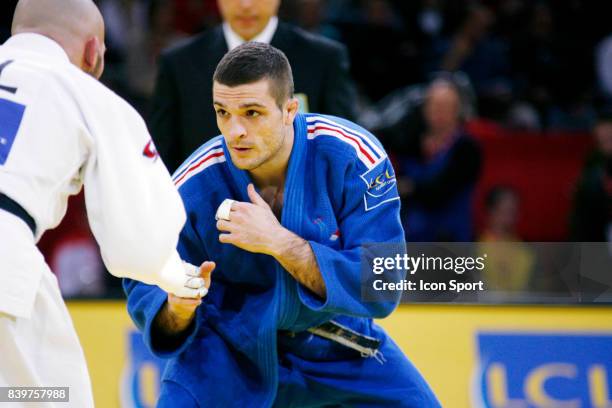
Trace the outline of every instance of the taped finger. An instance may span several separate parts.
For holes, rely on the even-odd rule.
[[[201,289],[194,289],[186,287],[183,287],[175,293],[173,294],[176,296],[181,297],[179,298],[197,299],[201,298]]]
[[[236,200],[229,199],[225,199],[218,208],[215,217],[216,220],[223,220],[230,221],[230,214],[232,206],[232,205],[235,201]]]
[[[183,261],[183,264],[185,272],[188,276],[197,277],[201,276],[200,275],[200,271],[198,267],[189,263]]]
[[[188,279],[185,284],[186,287],[193,289],[200,289],[198,288],[204,287],[205,283],[204,279],[198,277],[194,277],[189,279]]]

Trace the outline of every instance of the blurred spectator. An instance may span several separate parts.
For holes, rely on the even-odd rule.
[[[148,0],[101,0],[99,6],[105,20],[106,37],[105,41],[108,47],[124,57],[131,51],[133,38],[143,37],[148,29],[147,22],[147,16]]]
[[[507,114],[505,122],[506,127],[513,130],[524,131],[541,131],[543,127],[542,120],[538,112],[534,106],[528,102],[522,101],[518,101],[511,106]]]
[[[144,111],[147,100],[151,96],[157,71],[155,62],[161,50],[185,37],[176,27],[176,6],[174,0],[103,0],[99,5],[106,22],[106,41],[108,45],[108,51],[107,66],[102,80],[125,98],[140,111]]]
[[[485,205],[487,213],[487,223],[480,237],[479,253],[487,254],[484,270],[480,273],[488,290],[499,291],[528,291],[534,264],[534,255],[527,245],[523,244],[516,232],[520,204],[518,194],[513,188],[505,186],[495,186],[486,194]]]
[[[325,13],[324,0],[297,0],[297,23],[304,29],[312,33],[321,35],[334,40],[341,41],[341,36],[340,31],[332,25],[325,22]]]
[[[149,126],[159,152],[167,167],[173,171],[192,153],[206,141],[219,134],[212,102],[212,77],[217,64],[227,51],[246,41],[258,41],[271,43],[285,53],[292,66],[296,94],[303,110],[336,115],[350,119],[354,118],[355,90],[349,75],[349,63],[345,48],[340,44],[325,38],[308,33],[294,26],[278,21],[276,15],[281,0],[244,1],[240,0],[218,0],[219,8],[224,19],[224,23],[195,37],[163,54],[159,61],[159,73],[153,98]]]
[[[402,17],[405,28],[409,33],[410,37],[414,38],[418,47],[425,51],[429,48],[434,41],[446,36],[455,31],[460,22],[462,13],[465,8],[465,1],[461,0],[452,1],[442,0],[419,0],[415,1],[392,1],[393,6]]]
[[[572,97],[571,100],[565,101],[558,99],[559,103],[553,104],[548,111],[547,122],[547,130],[552,131],[580,132],[590,129],[596,121],[597,113],[591,103],[591,96],[583,92]]]
[[[495,186],[487,192],[485,199],[485,207],[487,215],[487,223],[480,237],[480,241],[515,241],[520,240],[517,234],[516,230],[519,212],[519,200],[518,193],[512,187],[504,186]]]
[[[597,147],[587,160],[584,167],[576,189],[570,227],[572,241],[583,242],[612,242],[612,112],[608,111],[602,114],[598,119],[594,131]]]
[[[539,1],[533,4],[527,19],[527,24],[520,28],[512,39],[512,66],[516,89],[516,96],[522,104],[536,111],[544,128],[558,130],[588,130],[593,125],[595,114],[591,107],[592,99],[590,92],[591,73],[584,61],[590,59],[576,32],[563,24],[570,24],[573,29],[577,21],[566,23],[561,17],[566,10],[562,7],[556,10],[559,15],[556,19],[552,8],[547,2]]]
[[[544,3],[538,2],[533,7],[526,20],[527,24],[514,35],[512,46],[512,66],[517,87],[518,96],[526,106],[533,106],[541,122],[547,115],[547,109],[553,101],[556,86],[562,86],[560,72],[560,53],[563,45],[554,34],[553,16],[549,6]]]
[[[176,6],[174,0],[150,0],[147,16],[147,24],[149,28],[146,36],[135,39],[131,52],[127,59],[127,72],[129,80],[133,87],[134,91],[148,99],[152,94],[157,73],[156,62],[162,50],[176,43],[185,38],[186,34],[177,28],[175,24],[175,19],[177,12]]]
[[[336,16],[335,24],[342,34],[342,40],[348,47],[352,63],[352,74],[357,82],[360,96],[368,103],[377,101],[396,89],[411,84],[422,82],[416,45],[406,32],[404,23],[392,2],[388,0],[362,0],[353,2],[352,7]]]
[[[443,79],[438,79],[432,83],[428,90],[423,111],[426,127],[418,137],[415,150],[411,155],[400,158],[398,185],[403,201],[405,227],[408,241],[469,241],[473,239],[472,222],[472,199],[474,186],[480,174],[481,156],[479,148],[462,127],[462,106],[459,91],[453,83]]]
[[[459,70],[466,73],[469,77],[475,88],[480,101],[481,113],[488,117],[495,119],[503,118],[511,100],[512,88],[509,65],[508,45],[491,33],[495,17],[489,8],[480,5],[476,5],[469,8],[466,18],[457,32],[450,38],[444,38],[434,42],[432,48],[433,58],[430,69],[440,69],[453,72]]]
[[[361,110],[358,120],[361,125],[371,130],[392,154],[405,155],[411,155],[418,147],[414,145],[419,143],[417,136],[424,132],[425,124],[422,110],[427,94],[429,85],[435,80],[440,79],[451,82],[459,92],[461,108],[461,121],[466,122],[471,121],[476,113],[476,99],[472,85],[466,75],[461,72],[436,72],[431,75],[428,83],[417,84],[397,89],[375,104]]]

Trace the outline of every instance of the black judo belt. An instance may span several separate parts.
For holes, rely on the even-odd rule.
[[[36,234],[36,224],[34,220],[26,210],[19,204],[4,194],[0,193],[0,209],[4,210],[16,216],[25,222],[30,229],[35,236]]]
[[[364,335],[336,322],[332,320],[318,326],[308,329],[308,331],[318,336],[335,342],[339,344],[357,351],[364,357],[373,357],[378,361],[382,363],[385,361],[383,356],[379,349],[381,345],[381,340],[368,336]]]

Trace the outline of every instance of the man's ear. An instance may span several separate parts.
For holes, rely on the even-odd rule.
[[[82,70],[88,73],[92,73],[95,69],[99,55],[98,50],[100,46],[98,39],[96,36],[90,38],[86,41],[83,56],[82,66]]]
[[[299,102],[297,98],[291,98],[286,102],[286,106],[285,111],[287,114],[285,118],[285,125],[290,126],[288,125],[292,125],[295,118],[299,110]]]

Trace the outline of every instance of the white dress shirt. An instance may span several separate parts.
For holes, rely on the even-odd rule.
[[[269,21],[265,28],[257,35],[250,41],[265,43],[269,44],[271,41],[274,35],[278,25],[278,18],[274,15]],[[222,26],[225,39],[227,44],[230,51],[233,49],[246,42],[246,41],[231,29],[230,25],[225,21]]]

